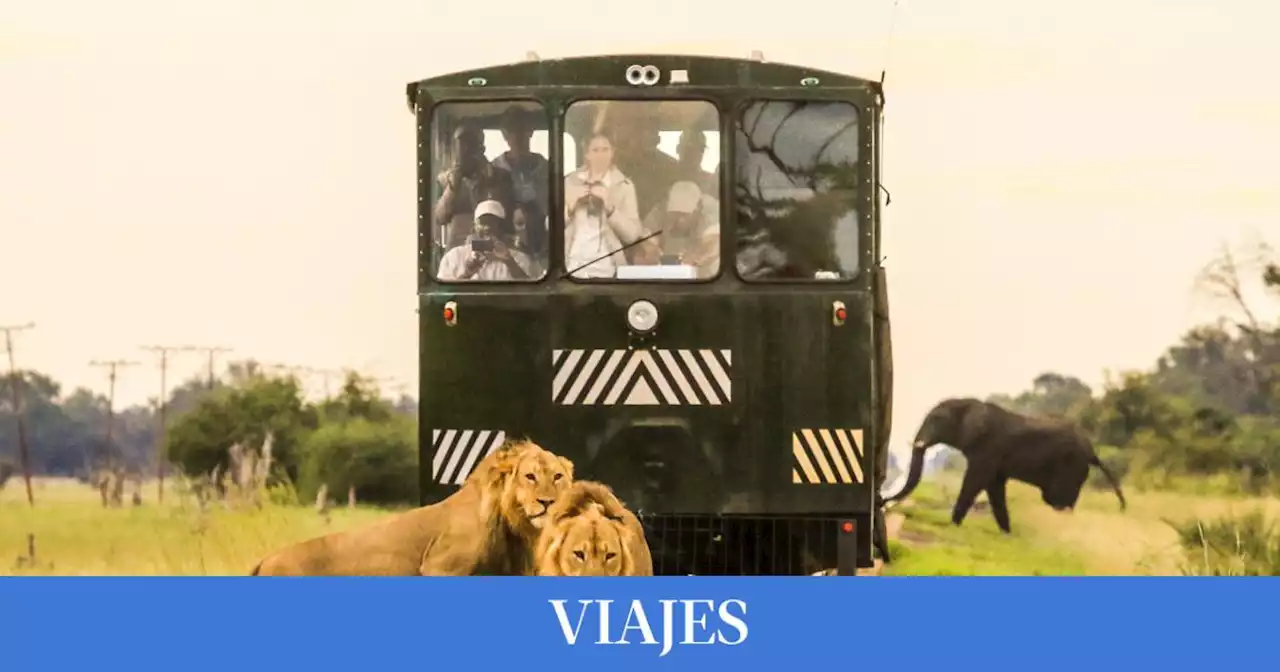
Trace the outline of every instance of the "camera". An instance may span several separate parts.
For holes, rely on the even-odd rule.
[[[602,185],[598,182],[593,182],[586,185],[588,192],[577,199],[576,206],[585,206],[587,214],[592,217],[600,217],[604,210],[604,202],[601,198],[590,193],[591,188]]]
[[[471,242],[471,248],[474,253],[485,253],[492,252],[494,248],[494,243],[492,239],[473,239]]]

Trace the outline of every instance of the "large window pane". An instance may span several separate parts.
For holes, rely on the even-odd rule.
[[[433,188],[431,264],[436,278],[442,282],[529,282],[544,278],[548,264],[548,200],[551,176],[548,160],[548,117],[541,105],[531,102],[459,102],[441,104],[433,111],[433,167],[436,172]]]
[[[720,142],[719,116],[714,105],[703,101],[589,101],[576,101],[566,112],[566,129],[573,138],[565,144],[565,268],[578,280],[704,280],[717,277],[720,266],[719,148]]]
[[[852,278],[858,273],[859,223],[857,204],[859,136],[857,107],[840,101],[756,101],[744,110],[737,122],[735,191],[737,202],[738,250],[736,264],[741,278],[754,281],[783,280],[831,281]]]

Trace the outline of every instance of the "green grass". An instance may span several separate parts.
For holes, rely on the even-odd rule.
[[[1195,519],[1171,522],[1188,557],[1181,571],[1186,575],[1209,576],[1280,576],[1280,523],[1260,507],[1242,514],[1221,516],[1211,519]]]
[[[1183,489],[1171,492],[1126,490],[1129,507],[1122,513],[1112,491],[1085,489],[1074,513],[1058,513],[1043,504],[1036,489],[1013,481],[1008,486],[1012,535],[1000,533],[989,510],[973,508],[959,528],[950,523],[950,513],[958,486],[958,475],[944,474],[920,486],[902,513],[906,516],[893,564],[885,567],[885,575],[1179,575],[1193,572],[1196,555],[1176,528],[1198,520],[1233,520],[1242,511],[1263,511],[1274,517],[1280,514],[1280,501],[1269,497],[1245,497],[1229,494],[1191,493]],[[1225,539],[1235,533],[1218,531],[1216,539]]]
[[[959,528],[949,522],[957,485],[955,475],[944,475],[923,483],[906,505],[895,510],[907,517],[892,547],[895,562],[883,568],[883,575],[1223,575],[1280,573],[1280,504],[1277,499],[1157,491],[1127,491],[1130,507],[1122,514],[1111,492],[1086,489],[1074,514],[1060,514],[1043,504],[1034,488],[1011,482],[1009,494],[1013,535],[1000,533],[989,510],[975,507]],[[327,520],[305,506],[267,505],[262,508],[227,509],[219,504],[202,513],[193,500],[170,488],[161,507],[154,504],[155,484],[143,487],[144,506],[104,510],[94,489],[71,480],[41,479],[35,481],[36,508],[28,507],[21,481],[13,480],[0,493],[0,575],[243,575],[266,553],[285,544],[376,520],[389,512],[381,509],[335,507]],[[27,562],[27,534],[35,535],[36,566]]]
[[[0,575],[245,575],[265,553],[285,544],[377,519],[388,511],[359,507],[351,511],[339,506],[331,511],[328,521],[309,507],[272,505],[235,510],[216,505],[202,513],[194,501],[168,489],[163,506],[154,505],[155,485],[151,483],[142,493],[151,502],[135,508],[126,503],[124,508],[103,509],[96,490],[71,480],[45,479],[34,481],[36,506],[29,508],[21,482],[7,486],[0,496]],[[27,534],[35,536],[36,561],[33,567],[28,560]]]
[[[902,511],[906,518],[899,539],[890,547],[894,563],[885,567],[883,575],[956,575],[960,576],[1059,575],[1084,574],[1087,566],[1077,555],[1055,545],[1045,545],[1025,535],[1006,535],[1000,532],[988,511],[971,511],[961,527],[956,527],[950,522],[952,501],[946,497],[947,491],[931,482],[918,487],[909,507]]]

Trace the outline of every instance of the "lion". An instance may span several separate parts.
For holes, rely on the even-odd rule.
[[[591,481],[574,481],[551,508],[534,550],[534,574],[541,576],[653,576],[653,562],[640,520],[622,504],[607,485]]]
[[[529,559],[549,509],[572,481],[574,463],[523,439],[506,442],[481,462],[458,490],[440,502],[398,514],[372,525],[318,537],[280,549],[261,560],[251,572],[254,576],[437,576],[520,575],[529,573]]]

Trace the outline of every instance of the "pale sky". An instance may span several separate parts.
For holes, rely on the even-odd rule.
[[[357,366],[416,385],[414,121],[403,98],[406,82],[461,69],[519,60],[531,49],[546,58],[621,52],[680,52],[747,57],[754,48],[775,60],[876,77],[888,59],[885,183],[894,196],[884,221],[896,358],[895,443],[901,450],[932,403],[946,396],[1019,390],[1046,368],[1074,374],[1097,386],[1104,370],[1146,367],[1184,328],[1208,314],[1190,292],[1193,275],[1219,244],[1261,236],[1280,246],[1280,46],[1273,46],[1280,5],[1259,0],[1089,0],[1053,3],[1018,0],[900,0],[892,41],[888,41],[891,1],[808,0],[801,12],[772,3],[676,2],[621,3],[280,0],[0,0],[0,324],[37,322],[18,342],[19,365],[50,372],[67,386],[105,387],[104,371],[87,366],[91,358],[151,359],[137,347],[151,342],[233,346],[237,356],[326,368]],[[126,404],[156,393],[159,374],[149,365],[125,373],[117,397]],[[186,377],[203,364],[191,354],[174,363],[174,377]]]

